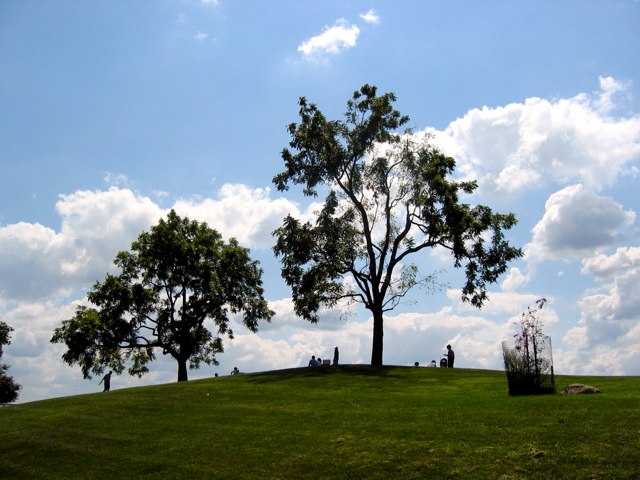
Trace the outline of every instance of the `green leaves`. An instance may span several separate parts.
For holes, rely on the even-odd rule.
[[[498,214],[483,205],[472,206],[461,202],[462,195],[471,195],[478,188],[475,181],[456,181],[451,178],[457,162],[429,144],[429,137],[418,138],[410,131],[396,133],[410,119],[393,108],[396,98],[393,93],[378,95],[375,86],[363,85],[348,102],[344,120],[328,121],[315,104],[300,99],[300,122],[289,124],[290,144],[282,153],[286,169],[272,179],[280,191],[287,190],[290,184],[302,184],[304,194],[316,196],[320,187],[328,192],[322,208],[314,221],[303,224],[289,215],[274,233],[276,240],[274,251],[281,261],[283,278],[291,288],[296,313],[311,322],[318,321],[317,312],[321,306],[333,306],[342,298],[360,301],[374,314],[374,341],[372,364],[382,364],[382,314],[398,305],[412,287],[437,284],[434,275],[420,276],[421,261],[410,262],[408,257],[428,248],[441,247],[450,250],[455,268],[465,268],[466,280],[463,289],[463,299],[480,308],[486,299],[488,285],[495,282],[506,270],[508,262],[521,256],[522,252],[508,243],[503,232],[516,224],[515,216]],[[355,287],[345,287],[344,276],[352,276]]]
[[[147,364],[155,359],[155,349],[172,356],[179,364],[179,380],[186,380],[186,361],[195,369],[202,363],[216,363],[215,355],[223,351],[221,335],[234,336],[229,327],[230,314],[242,314],[244,323],[251,331],[257,331],[259,320],[270,320],[273,314],[264,298],[261,278],[262,272],[257,262],[251,260],[248,249],[241,247],[234,238],[225,244],[219,233],[202,223],[179,217],[173,210],[148,232],[143,232],[131,246],[131,251],[118,252],[114,262],[121,270],[120,275],[106,275],[104,282],[97,282],[86,297],[97,308],[79,307],[72,319],[64,321],[51,340],[55,343],[65,343],[68,350],[63,356],[64,362],[80,365],[86,379],[108,367],[119,373],[130,363],[129,374],[141,376],[148,371]],[[213,335],[204,322],[212,323],[217,336]]]
[[[0,404],[5,404],[14,402],[18,397],[22,386],[14,381],[12,377],[7,374],[9,366],[5,364],[0,364]],[[14,329],[4,322],[0,322],[0,359],[3,355],[3,346],[11,344],[10,334]]]

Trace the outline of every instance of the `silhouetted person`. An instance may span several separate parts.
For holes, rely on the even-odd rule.
[[[112,372],[113,371],[109,371],[102,379],[99,384],[99,385],[103,383],[104,383],[104,387],[103,392],[107,392],[110,391],[110,383]]]
[[[451,347],[451,345],[447,345],[447,367],[449,368],[453,368],[454,364],[455,356],[455,354]]]
[[[313,355],[309,361],[308,366],[311,367],[316,367],[318,366],[318,362],[315,357],[315,355]]]
[[[333,363],[333,365],[338,365],[339,361],[339,351],[337,345],[334,350]]]
[[[231,372],[231,375],[235,375],[240,373],[239,369],[236,367],[235,366]]]

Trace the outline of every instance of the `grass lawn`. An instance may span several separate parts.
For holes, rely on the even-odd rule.
[[[570,383],[587,383],[602,389],[602,394],[573,396],[555,395],[508,397],[504,372],[483,370],[397,367],[343,366],[295,369],[218,378],[46,400],[0,408],[0,479],[25,479],[375,479],[640,479],[640,377],[557,377],[558,390]]]

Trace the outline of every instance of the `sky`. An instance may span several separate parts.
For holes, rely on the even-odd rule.
[[[342,119],[349,97],[366,82],[397,96],[396,109],[409,116],[411,129],[431,134],[433,144],[457,160],[456,178],[476,179],[480,187],[471,200],[519,218],[506,237],[526,253],[489,289],[489,301],[480,311],[460,301],[463,274],[439,251],[426,252],[414,260],[425,275],[437,271],[443,287],[435,292],[418,291],[385,318],[384,364],[423,365],[441,358],[448,343],[456,353],[456,367],[501,370],[501,340],[512,339],[520,315],[540,297],[548,300],[540,316],[552,341],[555,373],[583,375],[640,375],[640,244],[638,187],[640,168],[640,3],[636,0],[515,1],[431,0],[420,1],[202,0],[116,1],[104,2],[9,0],[0,2],[0,320],[15,328],[1,362],[10,365],[9,374],[23,386],[19,402],[100,391],[99,378],[84,380],[79,369],[63,363],[64,345],[49,343],[54,329],[71,316],[94,282],[116,271],[111,260],[172,209],[238,240],[262,266],[265,295],[276,315],[255,334],[237,325],[218,364],[190,372],[190,379],[228,374],[236,365],[243,373],[306,366],[311,354],[329,359],[338,345],[342,364],[370,362],[372,319],[364,308],[324,311],[317,325],[296,317],[273,250],[272,232],[287,214],[309,218],[321,199],[305,198],[299,188],[278,193],[271,179],[285,168],[280,153],[290,140],[285,126],[297,120],[298,98],[304,96],[331,119]],[[112,389],[176,381],[177,363],[160,355],[145,377],[113,376]]]

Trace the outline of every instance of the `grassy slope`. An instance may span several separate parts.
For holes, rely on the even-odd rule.
[[[315,369],[296,369],[131,389],[42,401],[0,408],[0,478],[22,479],[187,478],[353,479],[498,478],[640,478],[640,377],[558,377],[558,387],[577,381],[597,386],[603,391],[601,395],[508,397],[503,372],[477,370],[388,367],[344,366]]]

